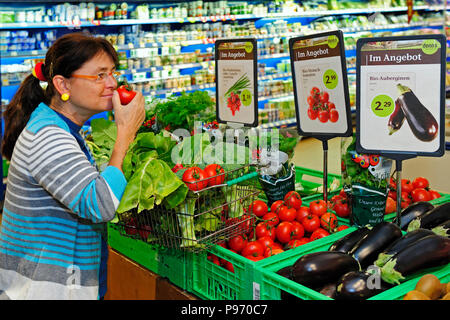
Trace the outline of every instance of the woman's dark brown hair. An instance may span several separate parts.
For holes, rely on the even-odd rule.
[[[45,90],[41,87],[39,80],[30,73],[24,80],[3,114],[5,122],[5,127],[2,145],[2,153],[5,158],[10,160],[17,139],[29,120],[31,114],[42,101],[49,106],[52,97],[58,94],[52,82],[53,75],[61,75],[68,78],[85,63],[102,51],[109,55],[117,67],[118,63],[117,53],[114,48],[106,39],[82,33],[69,33],[57,39],[47,52],[42,70],[48,84]]]

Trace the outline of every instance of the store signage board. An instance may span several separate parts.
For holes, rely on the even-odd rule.
[[[417,156],[443,156],[445,148],[445,94],[446,40],[443,35],[424,35],[416,36],[373,38],[359,39],[357,43],[357,85],[356,132],[357,138],[356,151],[362,153],[380,154],[393,158],[409,158]]]
[[[352,132],[351,118],[348,89],[348,85],[344,43],[342,31],[336,31],[291,38],[289,44],[296,110],[297,128],[300,135],[313,137],[324,140],[340,136],[350,136]]]
[[[394,160],[396,164],[397,196],[397,203],[401,203],[401,183],[402,161],[419,156],[442,156],[445,151],[445,85],[446,63],[446,37],[440,34],[432,35],[407,36],[399,37],[365,38],[357,40],[356,132],[356,149],[358,153],[378,154]],[[401,206],[397,206],[397,214],[396,223],[401,224]]]
[[[220,39],[215,42],[216,82],[216,111],[217,121],[221,123],[234,124],[256,127],[258,124],[258,105],[257,82],[257,43],[255,38],[244,39]]]
[[[327,176],[328,160],[327,156],[328,150],[328,140],[332,138],[349,136],[353,133],[351,120],[345,51],[342,30],[335,31],[290,38],[289,45],[296,111],[297,128],[299,135],[313,137],[322,141],[323,149],[323,186],[328,186]],[[323,200],[328,201],[328,188],[324,187]]]

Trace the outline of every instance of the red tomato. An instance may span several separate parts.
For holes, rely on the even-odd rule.
[[[385,214],[389,214],[395,212],[396,212],[397,208],[396,207],[396,201],[393,199],[389,197],[387,197],[386,203]]]
[[[346,226],[347,225],[341,225],[336,228],[336,232],[344,230],[350,227]]]
[[[263,245],[264,249],[264,250],[268,247],[272,247],[274,243],[274,240],[272,238],[268,236],[266,236],[259,238],[257,241],[261,243]]]
[[[328,213],[323,214],[320,218],[321,227],[330,232],[336,228],[338,223],[336,215],[332,214],[334,213],[326,212]]]
[[[338,121],[339,117],[339,112],[335,109],[331,109],[329,113],[329,118],[332,123],[334,123]]]
[[[279,222],[280,221],[278,216],[276,213],[272,212],[269,212],[263,216],[262,219],[270,226],[276,226]]]
[[[272,248],[284,249],[283,248],[283,246],[278,242],[274,242],[272,246]]]
[[[277,213],[277,212],[279,208],[279,207],[283,205],[283,200],[278,200],[274,202],[273,202],[270,208],[270,211],[273,212]]]
[[[423,188],[425,189],[429,187],[429,182],[426,178],[422,177],[418,177],[414,179],[412,183],[414,188]]]
[[[242,255],[247,257],[248,256],[258,257],[259,256],[263,256],[264,252],[264,248],[262,244],[260,242],[256,241],[251,241],[250,243],[249,241],[242,251]]]
[[[409,206],[412,202],[412,196],[406,192],[402,191],[401,194],[401,208],[405,208]],[[414,190],[410,193],[412,194],[412,193]],[[396,201],[396,198],[395,199]]]
[[[320,220],[319,216],[312,214],[311,214],[304,218],[303,218],[301,222],[303,226],[305,231],[311,233],[313,232],[320,227]]]
[[[294,239],[299,239],[303,238],[305,231],[304,233],[304,228],[302,224],[301,223],[297,221],[293,221],[292,224],[293,225],[292,234],[291,238]]]
[[[276,228],[276,237],[280,243],[288,243],[291,239],[292,241],[292,231],[293,227],[292,223],[287,221],[282,221]]]
[[[294,208],[283,210],[283,207],[278,214],[280,222],[281,221],[287,221],[291,222],[295,220],[297,215],[297,210]]]
[[[323,91],[320,95],[319,97],[320,101],[320,102],[325,103],[329,101],[329,94],[325,91]]]
[[[411,194],[413,202],[426,201],[430,201],[431,199],[431,197],[429,193],[426,189],[422,188],[418,188],[411,191]]]
[[[342,217],[348,217],[350,214],[350,208],[348,202],[345,200],[341,200],[337,202],[336,202],[333,208],[337,216]]]
[[[441,197],[441,194],[438,192],[434,190],[429,190],[429,195],[430,193],[431,200],[436,199]]]
[[[130,103],[136,95],[136,92],[131,89],[128,85],[122,85],[117,88],[117,91],[119,95],[120,101],[122,105],[126,105]]]
[[[308,108],[308,109],[307,113],[309,118],[312,120],[313,120],[317,119],[318,115],[318,110],[316,110],[312,108]]]
[[[227,261],[224,261],[223,266],[225,269],[233,273],[234,273],[234,268],[231,262]]]
[[[203,189],[207,186],[208,182],[206,179],[207,177],[203,170],[198,167],[194,166],[187,169],[186,170],[183,174],[182,178],[183,182],[185,182],[189,189],[193,191],[198,191]]]
[[[327,212],[327,203],[323,200],[319,199],[321,200],[316,200],[311,202],[309,205],[310,210],[313,215],[321,216],[323,214]]]
[[[287,208],[295,208],[296,210],[300,208],[302,204],[301,196],[295,191],[290,191],[285,195],[284,199],[284,203],[289,207]]]
[[[328,105],[328,110],[335,109],[335,104],[332,102],[328,102],[327,107]]]
[[[264,259],[264,256],[263,255],[259,256],[254,256],[251,255],[247,256],[243,256],[246,258],[250,260],[255,262]]]
[[[318,118],[320,122],[325,123],[329,120],[329,112],[326,110],[320,110],[318,114]]]
[[[228,247],[232,250],[238,253],[240,253],[244,248],[248,242],[243,236],[239,235],[233,237],[228,240]]]
[[[329,232],[321,228],[318,228],[312,233],[310,239],[313,240],[319,239],[325,237],[329,235]]]
[[[300,239],[294,239],[292,240],[287,244],[286,249],[291,249],[302,245],[310,242],[309,238],[306,238],[304,237]]]
[[[310,92],[310,95],[314,97],[315,97],[315,96],[320,94],[320,89],[317,87],[313,87]]]
[[[278,254],[284,252],[284,250],[280,248],[277,248],[269,247],[267,248],[266,249],[264,255],[265,258]]]
[[[138,232],[142,240],[147,241],[147,239],[151,232],[151,227],[148,225],[143,225],[138,228]]]
[[[264,201],[260,200],[257,200],[253,201],[249,209],[251,214],[252,212],[255,216],[260,217],[264,216],[268,211],[268,207],[266,203]]]
[[[307,98],[307,102],[310,107],[313,107],[316,101],[315,100],[312,96],[308,96]]]
[[[224,169],[219,165],[217,164],[210,164],[205,167],[204,171],[206,175],[209,179],[208,180],[208,185],[211,186],[223,184],[225,179]]]
[[[255,228],[255,234],[257,239],[267,236],[272,237],[270,238],[275,239],[275,232],[273,227],[269,225],[265,222],[259,222]]]
[[[301,222],[303,218],[310,214],[310,208],[305,206],[301,207],[297,210],[296,220],[299,222]]]
[[[396,191],[392,190],[391,189],[388,193],[388,197],[389,197],[395,200],[396,198]]]
[[[402,179],[401,182],[401,191],[404,192],[402,191],[409,193],[415,188],[409,179]]]

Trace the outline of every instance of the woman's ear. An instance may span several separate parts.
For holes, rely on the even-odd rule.
[[[69,93],[70,91],[70,84],[67,78],[64,77],[60,75],[55,75],[52,80],[54,86],[57,92],[61,95],[65,93]]]

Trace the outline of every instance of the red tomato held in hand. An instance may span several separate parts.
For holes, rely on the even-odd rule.
[[[320,219],[317,215],[311,214],[301,220],[301,222],[305,231],[311,233],[318,229],[320,226]]]
[[[264,216],[268,211],[268,207],[266,203],[264,201],[260,200],[257,200],[253,201],[249,208],[250,210],[249,212],[254,214],[255,216],[260,217]]]
[[[209,178],[207,182],[209,186],[220,185],[224,183],[225,177],[224,170],[220,165],[216,164],[210,164],[205,167],[204,171],[207,177]]]
[[[285,206],[286,204],[288,208],[294,208],[297,210],[301,207],[302,203],[301,196],[295,191],[290,191],[285,195],[284,200]]]
[[[323,200],[319,199],[321,200],[316,200],[311,202],[309,206],[311,213],[311,214],[316,215],[320,217],[322,215],[327,212],[327,203]]]
[[[418,177],[414,179],[412,183],[414,188],[416,189],[419,188],[423,188],[425,189],[429,187],[429,182],[426,178],[422,177]]]
[[[292,223],[287,221],[282,221],[276,228],[276,237],[280,243],[288,243],[291,239],[292,241],[292,230],[293,228]]]
[[[117,90],[117,91],[119,95],[120,101],[122,105],[126,105],[130,103],[132,101],[136,94],[136,92],[131,89],[128,85],[121,85]]]
[[[207,177],[203,170],[198,167],[194,166],[187,169],[186,170],[183,174],[182,178],[183,182],[185,182],[189,189],[193,191],[198,191],[203,189],[207,186],[208,182],[206,179]]]

